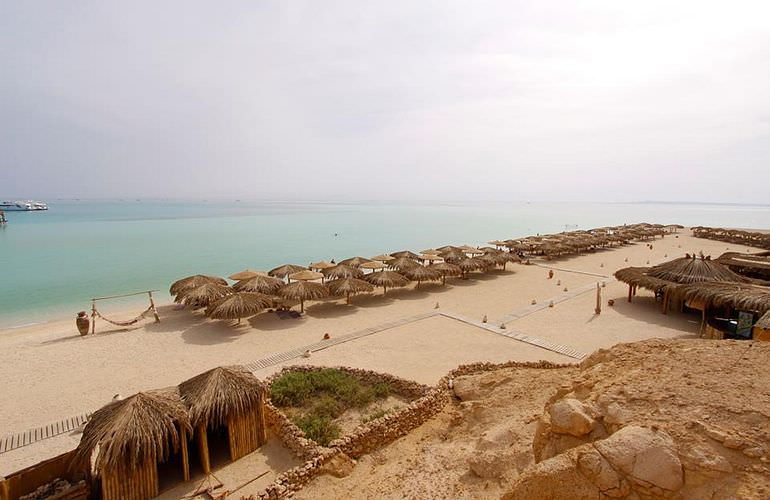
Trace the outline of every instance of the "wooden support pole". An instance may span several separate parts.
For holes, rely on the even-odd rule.
[[[596,290],[596,301],[595,314],[597,315],[601,314],[601,287],[599,283],[597,281]]]
[[[210,465],[209,450],[207,440],[207,430],[205,424],[199,424],[196,430],[198,436],[198,440],[199,452],[202,466],[204,474],[209,474],[211,471]]]
[[[151,307],[155,320],[155,322],[160,322],[160,320],[153,298],[152,291],[148,291],[149,299]]]
[[[629,303],[632,302],[632,286],[634,285],[629,284],[628,293],[628,301]]]
[[[95,300],[92,300],[92,304],[91,325],[91,333],[95,335],[95,332],[96,310]]]
[[[181,431],[181,447],[182,461],[183,473],[184,481],[189,481],[190,479],[189,461],[188,448],[188,438],[186,429],[182,428]]]

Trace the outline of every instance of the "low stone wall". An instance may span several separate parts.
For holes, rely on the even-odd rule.
[[[268,401],[268,423],[287,447],[299,457],[307,460],[303,464],[280,474],[273,483],[256,496],[244,497],[248,500],[283,498],[292,492],[297,491],[323,470],[324,466],[336,458],[356,458],[373,451],[408,433],[441,411],[453,396],[449,381],[460,376],[474,374],[506,368],[531,368],[550,369],[570,367],[575,364],[559,364],[546,361],[532,362],[507,362],[498,364],[483,362],[459,366],[440,379],[437,385],[433,388],[388,374],[348,367],[334,367],[353,375],[367,383],[388,382],[397,394],[409,398],[416,398],[407,406],[358,427],[351,433],[330,443],[329,447],[323,447],[306,438],[303,431],[296,426],[278,409]],[[326,368],[314,366],[296,366],[287,368],[265,380],[269,388],[276,378],[287,371],[309,371]]]

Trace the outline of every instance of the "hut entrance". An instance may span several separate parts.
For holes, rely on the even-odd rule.
[[[180,445],[178,449],[172,450],[167,459],[162,462],[158,462],[157,466],[158,488],[161,492],[171,488],[182,482],[190,480],[188,448],[187,433],[181,429],[180,436]]]
[[[207,428],[210,459],[212,470],[230,462],[231,458],[228,427],[225,424],[220,426]]]

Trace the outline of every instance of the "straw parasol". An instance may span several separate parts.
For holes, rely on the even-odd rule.
[[[362,264],[373,261],[371,259],[367,259],[363,257],[357,256],[340,261],[340,265],[341,264],[347,265],[353,267],[360,267]]]
[[[290,280],[309,281],[316,280],[325,278],[323,273],[308,270],[304,270],[294,273],[293,273],[288,276]]]
[[[346,303],[350,304],[350,296],[354,294],[371,292],[374,290],[374,286],[366,281],[352,277],[337,279],[327,283],[327,285],[332,295],[346,295]]]
[[[459,250],[455,249],[440,253],[440,256],[443,257],[446,262],[452,262],[462,260],[467,258],[466,254]]]
[[[179,280],[173,283],[170,288],[169,291],[171,295],[177,295],[181,292],[200,286],[207,283],[216,283],[225,286],[228,284],[226,280],[219,277],[203,275],[194,275]]]
[[[483,252],[481,251],[476,247],[471,246],[467,245],[463,245],[459,247],[460,251],[474,255],[482,254]]]
[[[356,268],[342,264],[339,264],[331,268],[325,269],[322,272],[326,278],[331,279],[354,278],[359,278],[363,276],[364,272],[357,268]]]
[[[422,281],[441,281],[443,277],[442,273],[438,270],[432,267],[426,266],[418,266],[420,265],[406,268],[401,272],[409,279],[417,282],[417,288]]]
[[[487,263],[476,258],[466,258],[452,263],[458,266],[461,270],[464,277],[468,272],[484,269],[489,266]]]
[[[324,269],[328,269],[334,267],[336,265],[326,261],[318,261],[320,262],[311,263],[308,267],[309,269],[314,270],[323,271]]]
[[[674,293],[685,300],[703,304],[707,308],[718,307],[716,308],[729,307],[736,310],[755,311],[760,315],[770,311],[770,287],[748,284],[723,282],[719,283],[711,282],[700,282],[677,287]]]
[[[461,276],[462,272],[461,268],[453,264],[449,263],[438,263],[430,265],[426,267],[432,269],[439,271],[442,275],[442,283],[445,283],[447,276]]]
[[[299,272],[307,269],[306,267],[290,264],[286,264],[281,266],[280,266],[273,269],[268,272],[268,276],[273,276],[281,278],[284,278],[290,274]]]
[[[716,282],[725,282],[746,283],[750,282],[750,280],[732,271],[727,267],[716,261],[712,261],[709,257],[702,257],[690,256],[689,253],[686,257],[678,258],[673,260],[650,268],[646,273],[649,276],[671,282],[682,284],[686,284],[709,281]]]
[[[299,300],[301,307],[301,312],[304,312],[304,301],[322,298],[329,295],[329,289],[323,284],[310,281],[296,281],[284,286],[277,292],[280,296],[288,299]]]
[[[371,258],[371,260],[376,261],[383,262],[387,262],[395,259],[396,258],[389,255],[384,254],[380,254]]]
[[[360,269],[381,270],[383,269],[387,266],[381,262],[373,261],[371,262],[367,262],[360,265]]]
[[[439,252],[439,253],[443,253],[451,251],[459,250],[459,247],[454,246],[450,245],[446,245],[446,246],[439,247],[435,250]],[[422,253],[428,253],[424,251],[423,251]]]
[[[264,275],[257,275],[252,278],[240,281],[233,285],[233,289],[240,292],[256,292],[270,295],[275,294],[280,287],[284,285],[284,283],[281,279]]]
[[[376,286],[382,286],[384,290],[383,295],[387,294],[387,288],[402,287],[407,285],[409,281],[406,277],[394,271],[382,271],[380,272],[370,273],[364,277],[364,280]]]
[[[181,430],[192,432],[187,410],[180,397],[176,388],[138,393],[128,398],[110,403],[92,414],[85,427],[76,453],[79,461],[88,461],[93,451],[98,447],[99,451],[96,461],[97,470],[125,467],[132,468],[149,460],[167,460],[172,452],[178,450],[181,438],[178,426]]]
[[[250,270],[249,268],[245,270],[228,276],[228,279],[236,281],[240,281],[249,279],[258,276],[267,276],[267,273],[259,271]]]
[[[402,258],[417,259],[418,255],[413,252],[406,250],[402,250],[404,251],[400,251],[389,254],[393,257],[398,258]]]
[[[215,283],[209,282],[192,289],[187,290],[179,293],[175,299],[175,302],[196,308],[206,307],[212,303],[224,297],[233,293],[233,288]]]
[[[421,254],[430,255],[436,255],[440,254],[440,251],[437,249],[426,249],[421,251]]]
[[[189,407],[189,417],[193,428],[202,425],[215,427],[225,424],[229,415],[247,413],[260,403],[266,392],[264,385],[250,372],[240,366],[216,367],[179,384],[179,390],[182,401]]]
[[[224,297],[209,305],[206,311],[206,315],[213,319],[228,320],[237,319],[237,323],[241,323],[241,318],[255,315],[271,305],[272,301],[271,297],[257,292],[237,292]]]
[[[400,257],[388,262],[387,266],[392,269],[396,269],[402,271],[406,269],[413,267],[421,265],[411,258],[405,257]]]
[[[426,261],[430,262],[435,261],[443,261],[444,259],[440,255],[436,254],[427,254],[423,253],[423,254],[418,255],[418,259],[422,261]]]

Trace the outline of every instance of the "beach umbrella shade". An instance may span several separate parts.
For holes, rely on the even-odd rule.
[[[421,254],[432,255],[436,255],[440,254],[440,251],[437,249],[426,249],[421,251]]]
[[[281,279],[265,275],[258,275],[248,279],[242,280],[233,285],[233,289],[240,292],[256,292],[270,295],[275,294],[280,287],[284,285],[284,283]]]
[[[290,280],[309,281],[317,280],[325,278],[323,273],[308,270],[305,270],[293,273],[288,276]]]
[[[340,264],[347,265],[353,267],[359,267],[365,263],[371,262],[373,260],[358,256],[355,257],[350,258],[340,261],[339,265]]]
[[[446,245],[446,246],[439,247],[436,249],[440,254],[443,253],[452,251],[459,250],[459,247],[454,246],[450,245]],[[428,252],[424,252],[422,253],[426,253]]]
[[[456,265],[449,263],[437,263],[427,266],[427,268],[432,269],[439,271],[442,275],[442,282],[446,283],[445,282],[446,276],[459,276],[463,274],[461,268]]]
[[[485,254],[475,258],[476,259],[487,264],[487,267],[493,267],[501,264],[501,262],[497,259],[495,255],[489,254]],[[502,264],[506,264],[504,263],[508,261],[503,261]]]
[[[360,269],[380,270],[384,269],[386,267],[384,263],[373,261],[371,262],[367,262],[360,265]]]
[[[380,254],[371,258],[371,260],[375,261],[384,262],[395,260],[395,257],[393,257],[389,255],[384,254]]]
[[[233,293],[234,291],[231,287],[222,285],[217,283],[206,283],[195,288],[180,292],[175,299],[176,302],[195,308],[199,308],[206,307],[212,303],[224,297]]]
[[[422,281],[441,281],[443,277],[442,273],[438,270],[429,266],[415,266],[404,269],[402,273],[409,279],[417,282],[417,288]]]
[[[312,270],[323,271],[324,269],[328,269],[334,267],[336,265],[326,261],[318,261],[320,262],[311,263],[308,267]]]
[[[406,250],[402,251],[394,252],[390,254],[392,257],[399,258],[417,259],[418,255],[413,252]]]
[[[169,291],[171,295],[177,295],[181,292],[200,286],[207,283],[213,283],[227,286],[228,284],[226,280],[220,277],[201,275],[194,275],[179,280],[173,283],[170,288]]]
[[[443,261],[444,259],[440,255],[436,254],[427,254],[423,253],[423,254],[418,255],[418,259],[422,261],[426,261],[430,262],[435,261]]]
[[[249,279],[258,276],[267,276],[267,273],[259,271],[255,271],[248,269],[228,276],[228,280],[229,279],[236,281],[240,281]]]
[[[364,272],[357,268],[356,268],[342,264],[339,264],[331,268],[325,269],[321,273],[328,279],[359,278],[364,275]]]
[[[370,273],[364,277],[364,280],[376,286],[381,286],[384,290],[383,295],[387,293],[387,288],[402,287],[408,285],[409,281],[406,277],[394,271],[382,271],[380,272]]]
[[[467,258],[452,263],[456,264],[461,270],[464,277],[468,272],[484,269],[489,266],[487,263],[476,258]]]
[[[239,324],[242,318],[252,316],[262,311],[273,303],[270,296],[255,292],[237,292],[222,298],[208,306],[206,310],[206,315],[211,319],[229,320],[236,319]]]
[[[451,251],[442,252],[439,256],[443,257],[446,262],[453,262],[463,260],[468,258],[466,254],[459,250],[449,250]]]
[[[285,278],[290,274],[299,272],[308,269],[302,266],[290,264],[287,264],[280,266],[273,269],[268,272],[268,275],[281,278]]]
[[[392,269],[396,269],[400,271],[409,268],[413,267],[420,266],[420,264],[411,258],[403,257],[399,257],[391,261],[387,262],[387,266]]]
[[[304,312],[304,301],[309,300],[313,300],[325,297],[329,295],[329,290],[327,286],[323,284],[310,281],[295,281],[295,282],[285,285],[277,292],[280,296],[288,299],[299,300],[301,307],[301,312]]]
[[[465,253],[471,254],[474,255],[482,254],[483,252],[478,249],[478,248],[467,245],[462,245],[464,246],[459,247],[459,250]]]
[[[359,293],[368,293],[374,291],[374,286],[366,281],[355,278],[349,277],[334,280],[327,283],[327,285],[332,295],[341,296],[346,296],[346,302],[350,305],[350,296]]]

